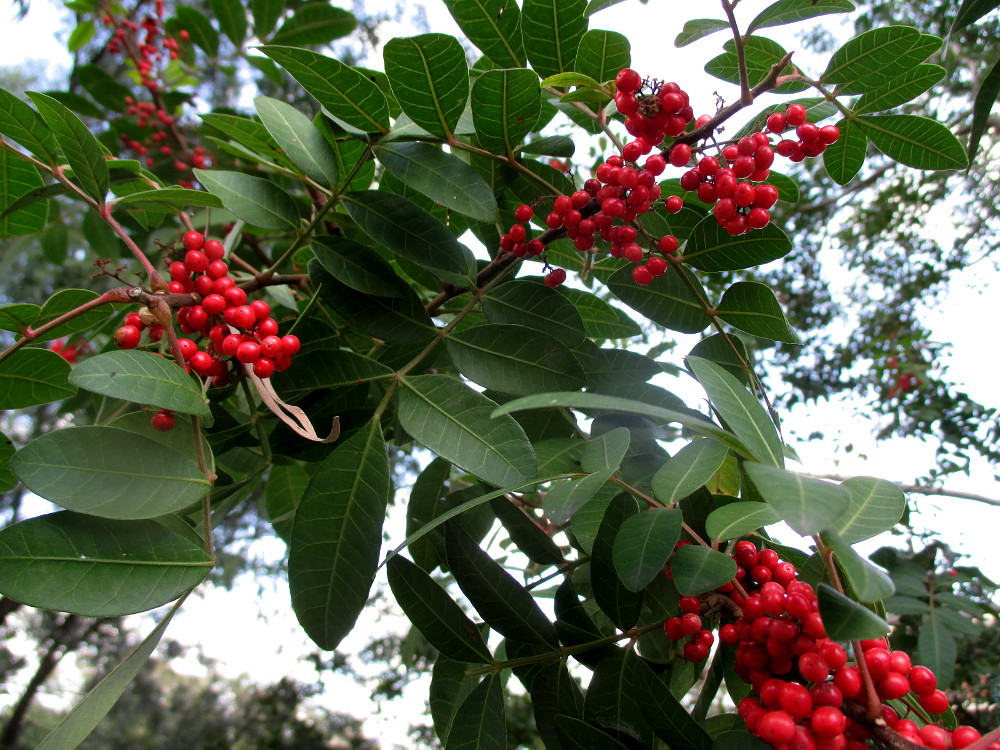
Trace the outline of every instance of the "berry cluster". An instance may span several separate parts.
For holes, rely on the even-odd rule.
[[[155,15],[147,14],[140,23],[108,13],[103,16],[103,22],[116,30],[106,46],[107,51],[114,54],[124,51],[138,72],[141,86],[149,92],[152,101],[140,101],[130,96],[125,97],[127,115],[135,118],[135,123],[142,135],[124,132],[120,136],[123,145],[145,159],[146,166],[152,168],[156,162],[154,154],[164,157],[175,157],[173,165],[178,171],[209,166],[209,160],[203,148],[197,147],[190,152],[181,144],[180,153],[175,155],[175,148],[169,144],[170,130],[175,124],[175,119],[163,103],[161,79],[164,67],[171,61],[178,59],[182,43],[188,41],[189,33],[183,30],[178,33],[179,40],[164,34],[162,22],[164,9],[162,0],[157,0]],[[182,187],[194,187],[192,180],[180,180]]]
[[[286,370],[300,347],[299,338],[290,334],[279,337],[278,323],[270,314],[270,306],[262,300],[248,301],[246,292],[237,286],[224,260],[225,248],[219,240],[207,240],[201,232],[189,231],[183,235],[184,259],[170,263],[168,292],[180,294],[196,294],[201,297],[201,303],[180,307],[176,316],[181,333],[199,333],[206,346],[203,351],[192,338],[178,339],[180,351],[190,370],[203,377],[212,377],[212,386],[221,387],[230,383],[229,365],[222,357],[234,358],[238,363],[251,366],[256,377],[269,378],[274,372]],[[139,345],[144,329],[152,343],[161,340],[164,330],[149,310],[145,308],[138,313],[128,313],[123,326],[116,331],[115,340],[119,348],[130,349]]]
[[[707,658],[712,639],[701,618],[717,613],[731,621],[721,625],[718,635],[721,644],[736,647],[735,672],[750,685],[754,694],[741,700],[737,710],[751,732],[778,750],[864,750],[871,731],[854,717],[863,717],[866,700],[861,670],[850,662],[845,648],[827,637],[813,587],[797,579],[796,568],[770,549],[759,550],[750,540],[736,543],[733,558],[737,564],[736,584],[731,582],[702,597],[683,597],[680,601],[681,616],[668,619],[663,626],[667,636],[675,640],[691,636],[683,651],[685,658],[697,662]],[[949,709],[948,697],[937,687],[934,673],[924,666],[913,666],[906,652],[889,650],[885,638],[861,641],[862,657],[879,700],[900,700],[911,708],[917,704],[929,715],[941,715]],[[950,731],[934,723],[901,718],[893,707],[883,704],[880,711],[887,726],[909,741],[938,750],[960,750],[980,738],[979,731],[966,725]]]
[[[706,114],[696,120],[687,94],[675,83],[644,79],[635,70],[622,69],[616,77],[615,104],[625,118],[624,127],[635,139],[624,144],[621,154],[610,155],[576,193],[556,196],[543,224],[550,230],[563,230],[580,252],[591,252],[599,239],[607,243],[610,255],[638,264],[631,273],[635,282],[644,285],[666,272],[667,259],[680,245],[675,235],[640,238],[634,220],[656,207],[664,189],[655,181],[668,167],[688,168],[696,155],[690,144],[679,139],[692,123],[698,128],[711,120]],[[790,104],[784,113],[772,113],[765,129],[778,136],[791,126],[799,140],[782,139],[774,146],[768,133],[757,132],[724,146],[717,156],[701,152],[696,164],[680,177],[680,187],[713,207],[713,215],[726,232],[734,237],[770,224],[770,210],[780,197],[778,189],[767,182],[776,153],[795,161],[820,154],[840,136],[836,126],[819,127],[806,121],[808,113],[801,104]],[[501,250],[522,257],[542,255],[546,243],[529,235],[534,208],[523,204],[515,210],[516,222],[500,240]],[[668,195],[661,204],[668,214],[678,214],[685,204],[682,195]],[[564,269],[553,269],[545,277],[546,285],[557,286],[567,278]],[[675,139],[668,147],[662,146],[666,138]]]
[[[50,351],[54,351],[66,360],[70,365],[75,364],[79,355],[87,352],[88,348],[85,343],[70,343],[68,340],[58,339],[50,342],[47,347]]]

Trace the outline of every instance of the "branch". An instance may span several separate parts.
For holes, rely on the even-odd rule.
[[[1000,499],[993,498],[973,493],[937,487],[930,487],[922,485],[894,482],[900,489],[907,493],[921,494],[931,496],[944,496],[975,501],[994,506],[1000,507]],[[832,474],[810,474],[805,475],[835,481],[843,481],[849,478],[840,475]]]

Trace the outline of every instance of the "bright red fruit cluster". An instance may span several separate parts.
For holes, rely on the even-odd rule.
[[[819,612],[817,595],[810,584],[797,580],[796,568],[770,549],[759,550],[752,542],[745,540],[736,543],[732,557],[737,563],[736,579],[707,595],[680,598],[681,615],[667,620],[663,626],[667,636],[675,640],[690,636],[683,655],[692,662],[706,659],[712,639],[701,618],[718,612],[727,623],[720,625],[718,637],[722,644],[736,647],[735,672],[751,685],[753,696],[742,699],[737,708],[749,731],[779,750],[866,750],[870,729],[854,717],[863,718],[867,701],[860,667],[849,664],[848,652],[840,644],[828,638]],[[929,715],[940,715],[948,711],[949,703],[929,668],[913,665],[905,652],[888,650],[887,640],[881,638],[860,642],[867,671],[880,701],[897,700],[914,709],[918,706]],[[981,737],[975,728],[963,725],[951,731],[935,723],[902,718],[891,706],[881,704],[881,716],[888,727],[911,742],[938,750],[960,750]],[[990,746],[990,750],[1000,750],[999,741]]]
[[[300,340],[292,334],[279,336],[278,322],[270,316],[270,306],[262,300],[248,301],[247,294],[228,273],[223,242],[207,240],[201,232],[189,231],[183,236],[184,260],[170,263],[168,292],[195,294],[201,296],[201,303],[180,307],[176,316],[181,333],[199,334],[205,345],[204,351],[192,338],[178,339],[180,351],[190,370],[204,377],[211,377],[213,386],[222,387],[230,383],[229,363],[223,357],[251,366],[256,377],[267,378],[277,371],[285,371],[291,364],[291,357],[300,350]],[[159,341],[165,330],[145,308],[141,313],[128,313],[123,326],[115,332],[115,341],[120,348],[131,349],[139,344],[144,329],[152,342]]]
[[[717,222],[733,237],[764,227],[770,222],[770,210],[780,197],[778,189],[767,182],[776,153],[795,161],[819,154],[840,135],[836,126],[819,127],[806,121],[807,112],[801,104],[790,104],[784,113],[773,113],[768,119],[767,131],[779,135],[792,126],[799,140],[782,139],[774,146],[768,133],[757,132],[724,146],[716,155],[705,153],[706,148],[693,149],[682,137],[691,125],[702,127],[712,119],[705,114],[695,122],[688,95],[675,83],[644,79],[635,70],[622,69],[616,77],[615,105],[625,118],[624,127],[635,139],[624,144],[621,154],[610,155],[576,193],[556,196],[543,224],[550,230],[563,229],[580,252],[591,252],[599,239],[608,244],[609,255],[636,263],[632,275],[636,283],[644,285],[666,272],[667,257],[676,251],[680,242],[671,234],[657,238],[641,237],[634,221],[659,205],[669,214],[679,213],[685,204],[682,195],[669,195],[658,205],[663,189],[656,181],[669,165],[678,168],[691,167],[680,177],[680,187],[711,206]],[[547,245],[539,238],[531,239],[529,223],[534,216],[534,208],[524,204],[515,209],[516,222],[500,240],[500,249],[519,257],[542,255]],[[545,278],[546,285],[559,286],[566,278],[564,269],[553,269]],[[669,147],[661,146],[667,138],[674,139]]]

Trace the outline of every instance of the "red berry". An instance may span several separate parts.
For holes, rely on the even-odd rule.
[[[952,744],[955,750],[960,750],[979,739],[981,736],[980,732],[972,727],[966,725],[962,725],[953,730],[951,738]]]
[[[237,349],[236,353],[236,357],[240,362],[247,363],[254,363],[260,358],[261,352],[260,347],[257,343],[244,341]]]
[[[702,621],[700,616],[695,613],[688,612],[681,617],[681,630],[684,635],[692,636],[698,633],[702,628]]]
[[[232,316],[235,325],[242,328],[251,328],[258,319],[253,309],[248,305],[243,305],[235,308]]]
[[[223,243],[215,239],[206,241],[204,246],[203,251],[210,260],[221,260],[225,254],[225,247]]]
[[[809,714],[813,707],[812,698],[807,688],[799,683],[789,682],[782,687],[779,696],[780,704],[783,710],[793,717],[798,718],[803,718]]]
[[[225,300],[228,306],[233,307],[238,307],[246,304],[247,297],[246,292],[238,287],[232,286],[224,291],[223,294]]]
[[[277,335],[279,328],[277,322],[272,318],[268,317],[258,322],[255,329],[257,335],[262,338],[271,335]]]
[[[821,128],[819,132],[819,141],[825,145],[831,145],[839,139],[840,132],[838,127],[834,125],[828,125]]]
[[[203,376],[209,374],[214,360],[214,358],[205,351],[197,351],[190,359],[189,363],[192,370],[198,374]]]
[[[132,349],[137,346],[141,338],[141,333],[140,329],[132,325],[125,325],[117,329],[114,338],[116,345],[121,349]]]
[[[566,271],[561,268],[557,268],[548,273],[544,278],[544,283],[551,288],[559,287],[566,279]]]
[[[827,736],[841,734],[846,728],[847,721],[845,716],[841,710],[833,706],[820,706],[814,711],[810,721],[812,729],[818,734]]]
[[[202,305],[195,305],[188,308],[187,321],[186,319],[187,326],[196,331],[202,329],[208,323],[209,315]]]
[[[255,300],[248,305],[254,312],[258,320],[262,320],[268,317],[271,311],[270,306],[265,302],[261,300]]]
[[[629,68],[625,68],[618,72],[615,79],[616,88],[619,92],[628,93],[632,93],[638,91],[642,83],[642,78],[639,73]]]
[[[235,356],[239,347],[243,342],[243,338],[238,334],[229,334],[223,339],[219,350],[226,356]]]
[[[666,211],[669,213],[674,214],[678,213],[683,207],[683,199],[677,195],[672,195],[667,198],[665,202]]]
[[[632,274],[634,282],[640,285],[648,285],[653,279],[653,274],[644,266],[637,266],[633,268]]]
[[[932,694],[936,688],[936,677],[930,669],[924,666],[912,666],[907,677],[911,689],[917,696],[921,697]]]
[[[817,683],[821,683],[825,681],[829,675],[830,671],[829,667],[823,658],[817,653],[805,653],[799,658],[798,667],[800,672],[804,678],[810,682]]]
[[[762,739],[775,747],[791,739],[795,734],[795,721],[787,712],[778,710],[766,712],[759,720],[756,729],[757,734]]]
[[[209,275],[201,274],[194,281],[193,291],[204,297],[214,292],[219,293],[215,285],[215,281]]]
[[[905,695],[910,691],[910,686],[906,677],[898,672],[889,672],[877,680],[876,685],[876,691],[881,698],[885,700],[892,700],[900,698]]]
[[[705,660],[709,652],[709,648],[705,645],[701,643],[692,641],[685,644],[683,651],[684,658],[689,661],[695,663]]]
[[[645,266],[650,273],[655,278],[661,276],[665,271],[668,263],[661,257],[657,256],[653,256],[646,262]]]
[[[935,690],[927,695],[919,697],[919,704],[930,714],[940,714],[946,712],[949,706],[948,700],[946,694],[940,690]]]
[[[770,115],[767,119],[766,127],[768,131],[777,134],[782,133],[786,128],[786,118],[784,114],[777,112]]]
[[[797,127],[805,122],[807,115],[805,107],[800,104],[796,103],[788,106],[785,113],[786,123],[788,127]]]
[[[203,272],[208,268],[209,260],[203,252],[194,250],[186,252],[184,262],[188,269],[192,273],[199,273]]]
[[[169,410],[161,410],[153,415],[151,419],[151,424],[154,429],[161,432],[165,432],[170,430],[174,427],[175,421],[173,413]]]
[[[173,261],[168,267],[168,272],[172,280],[181,281],[190,277],[190,271],[186,265],[179,261]]]
[[[211,260],[208,264],[206,271],[207,276],[213,280],[222,278],[228,275],[228,265],[222,260]]]
[[[255,361],[253,365],[254,374],[261,379],[269,378],[275,371],[275,363],[273,359],[265,357],[262,357]]]
[[[644,164],[644,169],[651,174],[655,176],[662,174],[666,167],[666,159],[660,154],[651,154],[646,160]]]
[[[186,251],[194,251],[201,250],[205,243],[205,236],[201,233],[193,230],[185,233],[182,240]]]
[[[669,153],[669,160],[672,165],[676,167],[681,167],[685,165],[690,161],[691,155],[691,148],[688,144],[682,143],[678,143],[673,146]]]
[[[216,315],[221,313],[226,309],[227,305],[225,298],[221,295],[213,293],[205,296],[202,302],[202,306],[208,315]]]

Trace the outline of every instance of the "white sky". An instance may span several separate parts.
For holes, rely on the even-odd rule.
[[[308,650],[307,641],[287,606],[288,596],[284,582],[272,582],[274,594],[257,597],[257,584],[246,580],[230,593],[211,591],[190,600],[168,631],[168,636],[189,643],[199,643],[206,654],[221,660],[230,674],[248,671],[259,681],[277,680],[295,664],[302,680],[312,680],[311,669],[299,660]],[[908,482],[934,464],[934,447],[915,439],[874,442],[875,425],[852,417],[849,404],[835,403],[796,409],[784,416],[786,426],[805,435],[816,428],[827,433],[825,441],[795,445],[807,471],[820,474],[869,475]],[[734,92],[701,71],[705,61],[717,53],[722,36],[710,37],[678,51],[671,43],[679,28],[675,4],[652,0],[645,5],[629,1],[595,15],[591,26],[624,32],[632,42],[633,67],[645,74],[679,82],[691,94],[696,113],[714,110],[714,90],[731,97]],[[995,346],[983,345],[995,319],[995,297],[981,291],[996,280],[996,272],[986,264],[957,275],[953,291],[933,316],[935,338],[953,345],[946,359],[953,379],[986,406],[998,405],[996,372],[1000,371],[1000,357]],[[51,0],[32,0],[26,20],[13,24],[13,6],[7,4],[0,13],[0,66],[17,65],[29,59],[49,61],[49,74],[55,79],[70,66],[65,47],[67,14]],[[958,499],[910,496],[927,528],[941,530],[943,539],[974,555],[986,573],[1000,580],[1000,557],[996,553],[996,529],[1000,527],[1000,509]],[[384,748],[407,748],[406,726],[421,709],[427,685],[413,686],[407,698],[373,711],[365,689],[344,678],[331,684],[326,697],[333,709],[370,717],[365,725],[369,736],[380,738]],[[986,462],[978,462],[971,475],[950,477],[948,487],[1000,498],[1000,488]],[[358,652],[375,633],[388,631],[392,624],[376,620],[376,612],[365,612],[355,632],[340,647],[345,652]],[[432,30],[460,34],[442,3],[426,0]],[[744,23],[769,3],[759,0],[743,0],[738,9]],[[404,25],[384,27],[383,38],[414,33]],[[678,389],[679,395],[696,400],[703,397],[694,385]],[[774,33],[789,48],[795,47],[792,35]],[[827,15],[825,23],[835,34],[839,19]],[[705,10],[706,17],[720,15],[714,4]],[[865,554],[880,545],[880,541],[861,549]],[[238,623],[240,638],[234,637],[232,623]],[[849,442],[856,448],[849,454],[842,449]],[[399,529],[393,530],[392,539],[403,538]],[[929,231],[944,231],[943,227],[929,227]],[[373,11],[380,3],[368,2]]]

